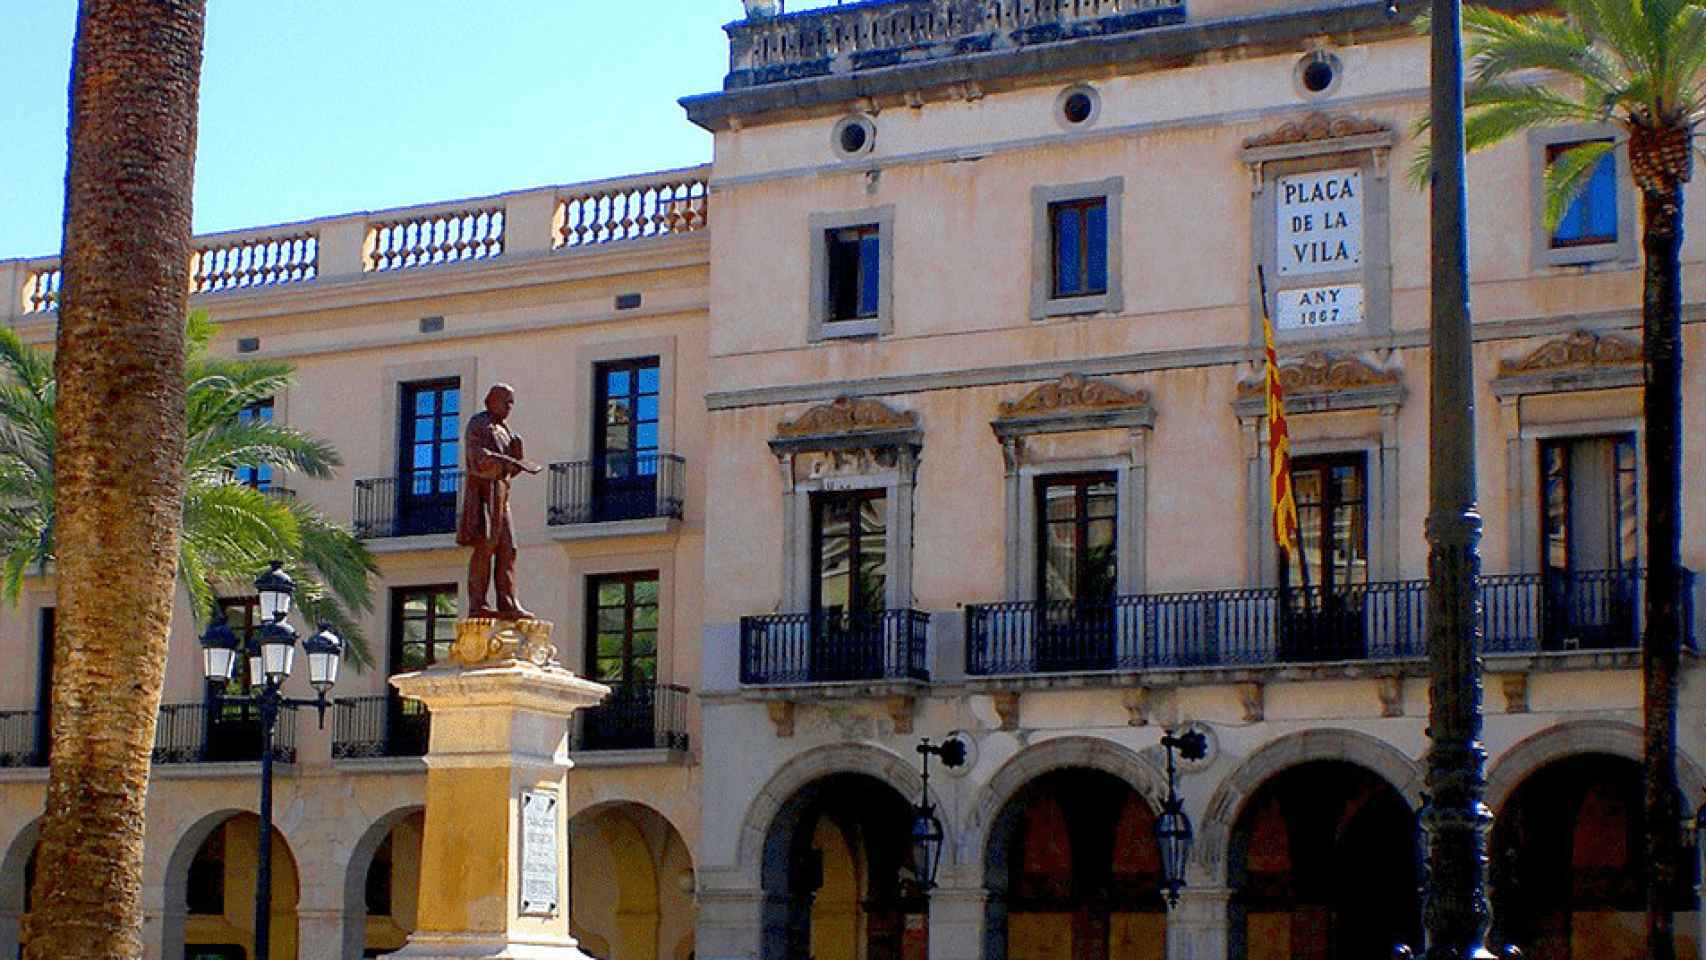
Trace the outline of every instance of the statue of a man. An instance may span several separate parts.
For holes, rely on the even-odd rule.
[[[519,605],[515,595],[514,570],[516,554],[509,503],[511,479],[521,472],[538,473],[541,467],[524,459],[522,439],[509,430],[505,423],[514,403],[514,391],[508,384],[499,383],[492,386],[485,397],[485,411],[470,418],[464,436],[465,469],[463,497],[456,543],[473,548],[468,575],[468,617],[516,620],[533,618],[531,613]],[[496,579],[496,608],[487,603],[488,585]]]

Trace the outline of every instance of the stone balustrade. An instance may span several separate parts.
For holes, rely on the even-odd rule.
[[[756,15],[729,25],[730,71],[724,86],[730,89],[1049,42],[1129,32],[1185,20],[1184,0],[864,0],[830,7],[768,16]]]
[[[701,166],[609,180],[534,189],[480,199],[323,218],[279,227],[266,227],[198,236],[193,240],[189,286],[191,296],[251,294],[274,288],[406,273],[454,264],[477,268],[481,262],[528,256],[571,255],[575,250],[704,231],[709,223],[709,166]],[[57,257],[0,260],[0,289],[8,299],[0,307],[0,322],[15,322],[53,314],[59,308],[62,278]]]

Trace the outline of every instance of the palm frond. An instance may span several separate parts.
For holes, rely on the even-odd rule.
[[[194,475],[210,471],[229,471],[247,467],[277,467],[318,479],[330,478],[336,467],[341,466],[341,456],[331,444],[296,429],[265,421],[240,421],[229,419],[214,427],[191,436],[185,468]]]
[[[1544,225],[1547,232],[1555,231],[1570,206],[1582,192],[1601,160],[1615,150],[1615,143],[1605,140],[1595,140],[1582,143],[1560,154],[1546,166],[1544,200]]]

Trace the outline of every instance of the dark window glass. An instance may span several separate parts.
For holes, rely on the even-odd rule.
[[[591,679],[610,684],[651,684],[657,680],[659,601],[657,571],[604,574],[587,580],[587,672]]]
[[[1066,297],[1105,294],[1107,289],[1107,200],[1099,197],[1051,204],[1049,210],[1052,237],[1053,263],[1052,297]]]
[[[826,235],[828,250],[828,320],[835,321],[875,318],[878,314],[880,275],[880,232],[876,224],[829,230]]]
[[[1038,593],[1042,602],[1107,603],[1115,597],[1117,581],[1117,488],[1114,474],[1101,473],[1047,478],[1038,482],[1038,510],[1040,535]]]
[[[387,834],[374,853],[367,872],[365,887],[366,914],[373,917],[388,917],[392,915],[393,904],[392,891],[393,867],[393,832]]]
[[[269,490],[273,482],[273,472],[270,466],[239,467],[235,473],[236,481],[260,490]],[[272,423],[274,416],[274,400],[270,398],[252,403],[240,411],[238,417],[241,423],[255,422]]]
[[[1639,527],[1634,435],[1623,435],[1547,440],[1541,444],[1542,559],[1547,570],[1559,573],[1618,570],[1638,565],[1637,532]]]
[[[1617,239],[1617,191],[1615,154],[1609,152],[1597,162],[1582,191],[1571,203],[1551,237],[1551,244],[1554,248],[1614,243]],[[1589,141],[1553,145],[1546,150],[1548,165],[1568,151]]]
[[[247,651],[260,625],[259,597],[219,598],[218,605],[227,625],[239,640],[239,649],[245,652],[238,657],[231,680],[221,689],[209,691],[210,695],[219,694],[235,697],[245,696],[250,690],[250,666]],[[217,714],[223,718],[258,717],[258,710],[247,704],[222,701]]]
[[[455,526],[456,497],[460,479],[459,379],[448,379],[405,384],[402,388],[399,439],[399,468],[397,518],[397,533],[402,536],[450,532]]]
[[[390,648],[390,674],[396,674],[420,670],[438,663],[447,662],[455,634],[455,622],[457,614],[457,587],[452,584],[393,589],[392,594],[392,614]]]
[[[886,494],[880,490],[818,494],[813,498],[813,560],[817,575],[813,583],[813,609],[832,620],[881,614],[886,602],[887,551],[886,538]]]
[[[1368,581],[1366,455],[1359,454],[1296,458],[1293,462],[1292,479],[1298,512],[1300,539],[1301,569],[1292,569],[1293,583],[1330,592],[1340,587],[1364,584]]]
[[[631,519],[653,515],[656,508],[656,480],[659,467],[660,373],[658,357],[645,357],[599,364],[596,369],[597,395],[595,399],[595,445],[600,461],[594,474],[595,520]]]
[[[225,835],[229,822],[216,827],[198,849],[190,865],[186,887],[187,912],[191,914],[220,915],[224,913],[225,847]]]

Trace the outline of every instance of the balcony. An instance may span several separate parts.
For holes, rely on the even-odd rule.
[[[380,695],[336,700],[334,707],[334,728],[331,754],[334,759],[360,759],[422,756],[426,753],[430,730],[430,715],[422,702],[397,696]]]
[[[664,750],[685,752],[689,747],[687,724],[688,704],[692,694],[686,687],[675,685],[631,683],[613,685],[611,695],[599,705],[576,712],[571,726],[570,749],[576,751]]]
[[[861,681],[929,681],[927,641],[929,614],[914,609],[896,609],[863,616],[849,615],[836,611],[744,617],[741,622],[740,671],[742,685],[816,684]]]
[[[46,731],[41,729],[41,715],[36,711],[0,711],[0,768],[15,767],[38,767],[47,765],[47,748]]]
[[[1128,33],[1185,21],[1183,0],[986,0],[970,4],[961,0],[865,0],[777,16],[751,16],[726,28],[730,38],[730,71],[723,86],[733,89],[1068,40]]]
[[[194,702],[161,705],[152,759],[156,765],[210,762],[255,762],[261,758],[262,730],[258,708],[245,705]],[[296,758],[294,711],[282,711],[275,730],[274,759],[282,763],[293,763]]]
[[[583,461],[550,464],[548,523],[553,526],[568,526],[638,520],[681,518],[685,493],[685,465],[682,457],[670,454],[647,454],[643,455],[603,456]]]
[[[363,540],[450,534],[455,531],[457,520],[457,494],[460,488],[460,471],[412,474],[403,484],[396,478],[373,478],[356,480],[353,522],[355,535]]]
[[[1259,589],[1125,596],[1106,604],[1002,603],[966,607],[967,674],[976,676],[1400,660],[1426,657],[1427,580],[1370,583],[1325,594],[1320,588]],[[1481,578],[1483,649],[1488,655],[1634,649],[1640,642],[1645,576],[1643,571],[1596,571],[1566,575],[1519,574]],[[1692,647],[1692,604],[1688,604],[1686,643]],[[1693,574],[1688,574],[1684,598],[1691,596]]]

